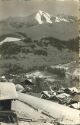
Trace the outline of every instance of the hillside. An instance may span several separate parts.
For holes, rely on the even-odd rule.
[[[25,38],[20,40],[21,41],[16,41],[6,42],[1,45],[0,46],[0,56],[1,54],[0,63],[0,70],[1,68],[0,72],[4,72],[3,68],[4,69],[8,72],[10,72],[6,70],[8,69],[8,70],[10,69],[12,73],[20,73],[24,71],[26,71],[26,72],[30,69],[34,67],[39,68],[37,67],[43,66],[59,64],[61,64],[69,62],[75,60],[75,55],[77,50],[78,52],[78,47],[76,41],[78,42],[78,38],[74,40],[66,42],[67,41],[61,41],[57,39],[51,38],[53,37],[45,38],[44,38],[40,40],[33,40],[30,38],[26,36]],[[17,68],[18,71],[14,70]],[[73,45],[72,47],[72,43],[73,41]],[[24,37],[23,35],[22,38]],[[20,66],[20,70],[19,68]],[[13,68],[14,67],[16,68]]]

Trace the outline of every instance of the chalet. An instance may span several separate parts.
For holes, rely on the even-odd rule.
[[[50,91],[42,91],[41,94],[41,98],[46,99],[52,100],[56,97],[56,93],[53,91],[54,92]]]
[[[22,92],[24,93],[32,91],[32,89],[34,85],[34,84],[31,80],[25,79],[23,81],[22,80],[20,84],[23,86],[24,90]]]
[[[63,93],[59,94],[55,97],[57,98],[59,103],[62,104],[66,104],[66,105],[70,103],[71,102],[71,98],[69,94]]]
[[[73,100],[76,102],[80,102],[80,94],[77,94],[73,96]]]
[[[7,119],[8,121],[8,117],[10,119],[12,119],[14,115],[15,117],[16,115],[12,110],[12,101],[16,99],[17,97],[16,88],[15,90],[15,85],[12,83],[4,82],[0,82],[0,122],[1,122]]]
[[[26,85],[30,86],[34,85],[30,80],[26,79],[21,82],[21,83],[23,86]]]

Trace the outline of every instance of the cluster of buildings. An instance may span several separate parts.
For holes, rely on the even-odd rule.
[[[56,102],[60,104],[66,105],[72,108],[74,108],[80,110],[80,91],[75,87],[71,87],[73,88],[62,88],[57,91],[56,90],[52,90],[52,89],[49,91],[43,91],[41,94],[41,98],[50,100]]]

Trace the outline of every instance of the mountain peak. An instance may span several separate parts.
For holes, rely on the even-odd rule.
[[[39,10],[35,17],[35,18],[39,24],[43,24],[44,22],[45,21],[41,18],[44,17],[44,18],[46,22],[46,23],[50,23],[51,24],[52,23],[51,19],[51,15],[48,13],[41,10]]]

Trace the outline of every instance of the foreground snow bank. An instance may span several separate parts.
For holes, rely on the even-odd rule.
[[[43,111],[44,112],[45,112],[52,117],[53,117],[59,121],[60,123],[64,124],[75,125],[80,124],[80,111],[79,111],[75,109],[70,108],[66,106],[58,104],[58,103],[47,101],[49,100],[46,100],[35,97],[25,94],[21,93],[18,93],[18,98],[19,100],[24,102],[29,105],[35,108]]]

